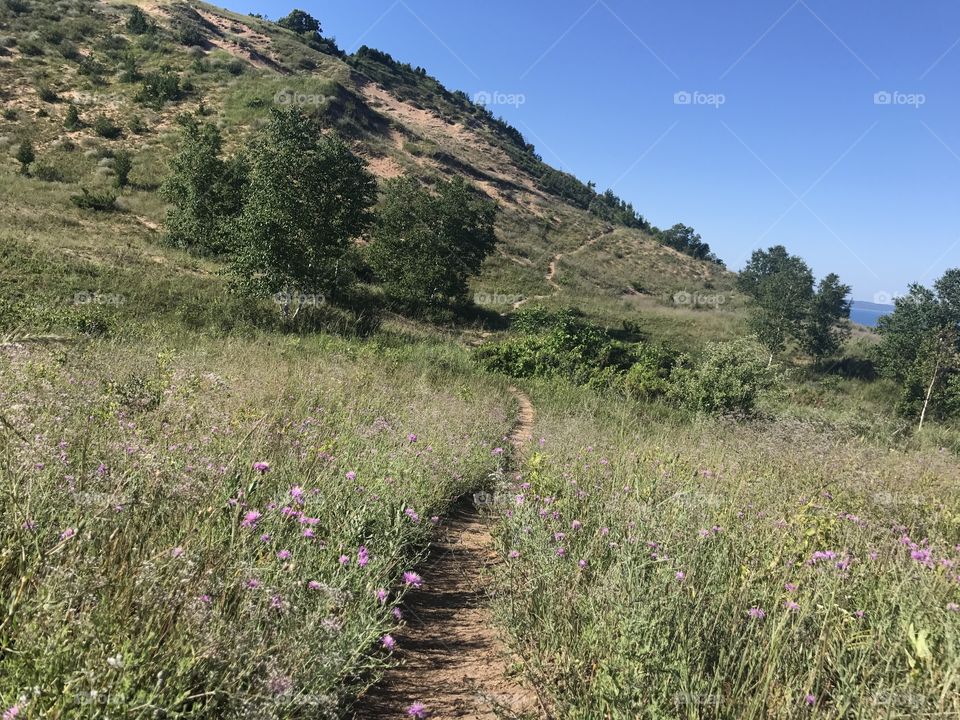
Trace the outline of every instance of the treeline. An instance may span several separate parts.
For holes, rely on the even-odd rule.
[[[182,142],[160,193],[171,203],[166,224],[167,241],[192,253],[220,257],[227,265],[232,290],[248,297],[275,299],[284,318],[295,321],[304,310],[327,304],[343,307],[370,306],[362,288],[375,286],[393,308],[413,312],[449,311],[468,304],[468,277],[477,273],[497,242],[494,232],[496,205],[460,178],[439,182],[431,192],[413,178],[399,178],[386,182],[381,196],[377,182],[364,163],[335,133],[324,133],[316,120],[296,108],[273,109],[268,125],[241,152],[225,156],[222,137],[216,125],[196,115],[181,116]]]

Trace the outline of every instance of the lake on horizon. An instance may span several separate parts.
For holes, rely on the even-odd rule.
[[[865,326],[873,328],[877,327],[880,317],[885,315],[892,314],[895,309],[894,305],[886,305],[863,301],[853,301],[850,318],[854,322]]]

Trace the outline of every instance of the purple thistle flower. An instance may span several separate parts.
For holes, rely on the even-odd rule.
[[[283,601],[281,595],[275,595],[271,597],[270,606],[272,609],[276,609],[280,610],[283,609]]]
[[[686,576],[684,572],[682,571],[677,571],[675,575],[676,580],[682,582],[684,581]]]
[[[345,476],[349,481],[353,481],[356,479],[357,475],[355,471],[348,471]]]
[[[184,555],[184,548],[180,546],[177,546],[170,551],[171,556],[174,558],[179,558]]]
[[[246,588],[251,590],[259,588],[260,584],[259,580],[252,578],[246,581],[245,586]]]
[[[559,558],[563,558],[566,554],[566,550],[562,546],[558,546],[555,551],[555,555]]]
[[[517,550],[511,550],[507,556],[511,559],[516,559],[520,557],[520,552]]]
[[[309,528],[308,528],[303,531],[302,536],[306,538],[314,538],[315,534],[313,530]]]
[[[812,694],[808,693],[805,697],[805,703],[807,706],[811,706],[815,705],[816,701],[816,696]]]
[[[746,612],[751,618],[761,620],[765,618],[766,614],[764,610],[758,607],[752,607]]]
[[[340,555],[339,560],[339,565],[344,566],[348,565],[350,561],[350,557],[346,555]]]
[[[199,596],[199,601],[205,604],[209,604],[212,603],[212,599],[210,595],[206,594]]]
[[[261,519],[262,515],[258,510],[251,510],[246,513],[242,522],[241,523],[241,527],[252,528],[256,527],[257,522]]]
[[[417,442],[418,436],[412,433],[408,435],[408,442],[413,443]]]
[[[298,503],[302,504],[304,492],[301,486],[293,486],[290,491],[291,497]]]
[[[380,603],[381,604],[385,604],[387,600],[388,596],[387,590],[380,588],[375,592],[375,596]]]
[[[13,720],[19,716],[21,711],[21,707],[15,704],[9,708],[4,712],[2,716],[2,720]]]
[[[587,565],[588,567],[588,562],[584,559],[580,559],[578,562],[578,566],[581,570],[586,569]]]
[[[261,542],[265,543],[269,543],[271,539],[270,535],[265,533],[260,536],[260,538]]]
[[[381,643],[384,648],[389,651],[393,651],[396,645],[395,639],[389,634],[385,634],[381,639]]]
[[[291,551],[285,549],[280,551],[276,555],[277,559],[281,560],[281,561],[290,559],[292,555]]]
[[[788,611],[793,612],[799,611],[800,607],[797,603],[791,600],[784,601],[784,606]]]
[[[491,453],[492,455],[497,456],[502,455],[504,451],[502,448],[498,447],[493,449]]]
[[[396,621],[402,621],[403,617],[402,610],[398,607],[394,607],[392,610],[392,614]]]
[[[795,592],[798,588],[797,584],[791,583],[786,583],[785,586],[784,586],[787,592]]]
[[[409,519],[415,523],[420,523],[420,518],[418,514],[413,508],[405,508],[404,513]]]
[[[946,605],[946,610],[952,612],[960,612],[960,605],[953,602],[951,602]]]
[[[270,470],[270,464],[264,461],[257,461],[252,464],[253,469],[261,474],[264,474]]]
[[[60,540],[67,540],[73,537],[77,533],[76,529],[69,527],[65,529],[60,533]]]
[[[406,714],[418,720],[424,720],[427,716],[427,712],[425,707],[422,703],[416,702],[407,708]]]
[[[369,560],[369,556],[367,548],[364,546],[360,546],[358,553],[358,564],[360,567],[364,567],[368,564]]]
[[[420,575],[412,571],[407,571],[403,573],[403,580],[405,585],[416,588],[420,588],[422,584],[422,579]]]
[[[319,590],[322,588],[322,584],[319,582],[314,580],[310,580],[307,585],[308,589],[313,590]]]

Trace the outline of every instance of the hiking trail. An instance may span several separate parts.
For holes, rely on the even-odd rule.
[[[497,629],[488,603],[485,575],[499,560],[495,551],[487,517],[480,514],[469,497],[459,501],[444,522],[423,566],[419,569],[424,586],[407,594],[403,607],[405,624],[394,633],[400,664],[387,671],[379,684],[361,698],[353,720],[409,718],[408,709],[415,703],[422,704],[430,720],[461,718],[478,720],[545,718],[536,694],[511,674],[512,658]],[[520,407],[509,440],[517,456],[521,456],[532,437],[535,410],[528,396],[513,386],[509,389]]]

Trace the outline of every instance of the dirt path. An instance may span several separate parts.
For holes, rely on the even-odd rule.
[[[547,272],[545,276],[545,280],[552,290],[551,294],[534,296],[523,299],[513,304],[515,310],[520,308],[524,305],[529,302],[548,298],[560,291],[561,287],[556,280],[558,269],[558,264],[563,257],[577,254],[599,242],[602,238],[613,233],[615,228],[607,227],[602,231],[588,239],[588,241],[581,246],[567,253],[559,253],[554,256],[549,263]]]
[[[362,700],[354,720],[409,718],[408,709],[416,703],[422,704],[430,719],[466,718],[474,720],[544,717],[535,694],[511,676],[509,651],[500,638],[488,604],[485,577],[490,567],[498,562],[486,518],[478,513],[470,498],[465,498],[453,509],[421,572],[425,586],[407,596],[404,606],[406,625],[394,634],[401,664],[387,672],[383,681]],[[528,397],[516,388],[509,389],[520,405],[517,419],[509,440],[519,455],[533,436],[534,408]]]

